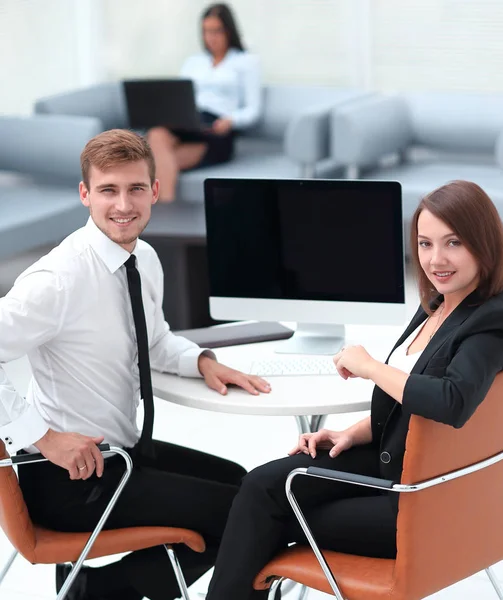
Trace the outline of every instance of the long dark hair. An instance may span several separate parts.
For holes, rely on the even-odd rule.
[[[234,48],[243,52],[245,49],[242,43],[238,28],[233,14],[229,6],[224,3],[217,3],[209,6],[203,13],[201,18],[201,22],[208,17],[217,17],[221,21],[227,37],[229,48]]]
[[[483,301],[503,291],[503,227],[501,219],[495,206],[487,194],[476,183],[460,180],[456,180],[440,187],[423,198],[413,216],[411,224],[411,250],[413,262],[418,279],[421,303],[424,309],[431,314],[429,304],[438,294],[421,267],[418,254],[418,219],[421,212],[427,210],[450,227],[460,239],[476,260],[480,269],[478,287],[480,299]]]

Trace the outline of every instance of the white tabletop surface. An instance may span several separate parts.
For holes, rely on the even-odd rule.
[[[287,416],[340,413],[369,410],[373,386],[372,382],[359,379],[345,380],[336,375],[318,376],[288,376],[267,378],[272,387],[271,393],[254,396],[238,388],[232,388],[223,396],[207,387],[204,380],[178,377],[174,375],[152,372],[154,396],[184,406],[213,411],[238,414]],[[361,344],[377,359],[384,360],[403,330],[405,326],[346,326],[346,344]],[[276,358],[286,356],[276,354],[275,349],[282,341],[277,341],[220,348],[215,350],[218,360],[229,366],[246,370],[252,359],[271,357]]]

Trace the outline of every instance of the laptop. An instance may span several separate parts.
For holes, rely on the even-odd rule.
[[[133,129],[148,129],[156,126],[163,125],[171,129],[194,131],[200,131],[202,126],[199,113],[196,107],[193,84],[191,80],[179,79],[166,79],[158,80],[151,79],[147,80],[128,80],[123,82],[129,120],[129,127]]]

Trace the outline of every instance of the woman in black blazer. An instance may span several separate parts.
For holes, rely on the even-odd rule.
[[[418,277],[421,305],[384,364],[375,360],[360,346],[343,348],[334,358],[339,373],[346,379],[361,377],[375,382],[370,416],[342,432],[325,430],[312,434],[303,434],[289,457],[268,463],[248,473],[233,504],[221,545],[207,600],[256,600],[267,598],[267,591],[253,591],[253,578],[269,560],[291,542],[307,543],[284,493],[285,478],[293,468],[316,466],[400,481],[409,418],[413,414],[461,428],[483,400],[497,373],[503,369],[503,227],[496,208],[483,190],[474,183],[456,180],[436,190],[420,201],[411,226],[412,256]],[[396,556],[397,495],[331,481],[297,478],[294,482],[294,492],[320,546],[341,552],[388,558]]]

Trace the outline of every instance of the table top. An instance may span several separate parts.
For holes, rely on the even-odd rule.
[[[345,380],[337,375],[315,376],[278,376],[267,378],[272,387],[271,393],[254,396],[238,388],[229,389],[227,395],[223,396],[207,387],[203,379],[178,377],[174,375],[152,372],[154,396],[184,406],[213,411],[237,414],[290,416],[355,412],[369,409],[374,383],[360,379]],[[346,326],[346,345],[355,344],[362,344],[374,358],[381,360],[385,359],[403,330],[403,326]],[[275,341],[219,348],[215,350],[218,360],[224,364],[236,368],[246,368],[254,358],[285,357],[275,353],[275,349],[282,341]]]

